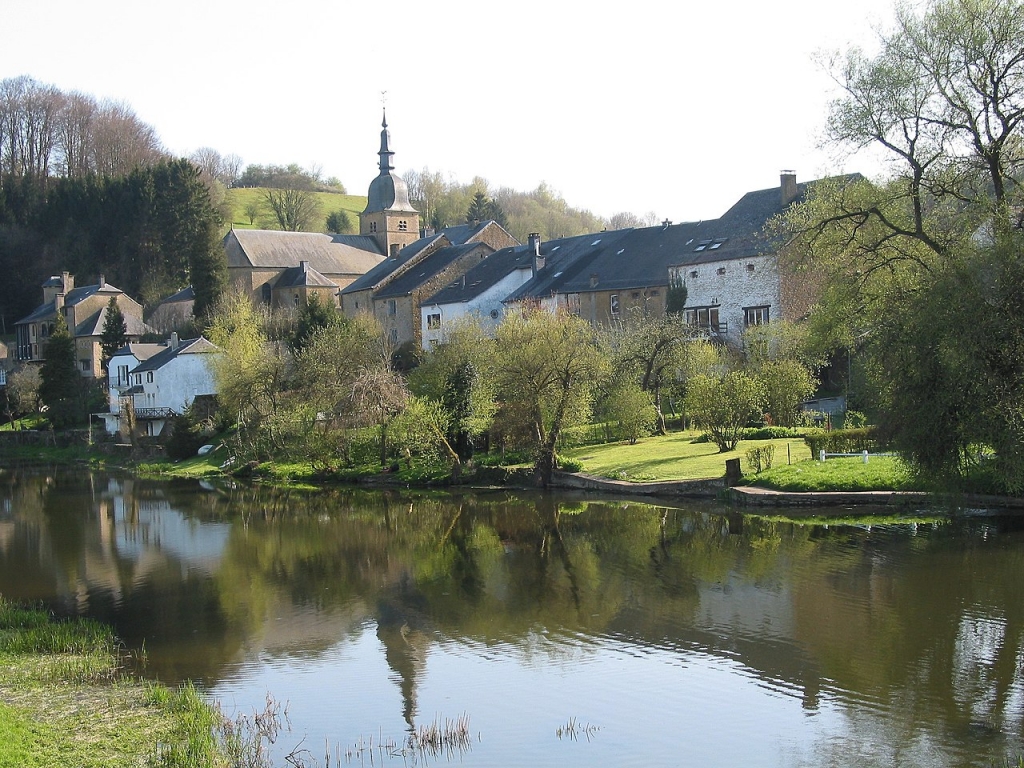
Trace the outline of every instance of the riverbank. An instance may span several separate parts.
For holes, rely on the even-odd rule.
[[[135,678],[126,672],[122,651],[110,629],[89,620],[58,621],[44,611],[16,606],[0,597],[0,742],[0,768],[50,768],[54,766],[75,766],[79,768],[103,768],[152,764],[175,768],[226,765],[214,732],[221,716],[191,685],[174,690]]]

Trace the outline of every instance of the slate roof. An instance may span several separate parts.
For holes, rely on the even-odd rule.
[[[475,249],[485,247],[481,243],[470,242],[462,244],[443,247],[432,253],[387,284],[374,294],[375,299],[391,298],[410,295],[415,289],[463,256]]]
[[[71,334],[76,338],[102,335],[103,327],[106,319],[107,307],[104,306],[77,325]],[[127,336],[139,336],[156,331],[141,320],[129,315],[123,315],[125,322]]]
[[[230,230],[223,240],[229,267],[282,268],[298,266],[301,261],[306,261],[321,274],[363,274],[385,259],[375,239],[371,236],[263,230]]]
[[[65,295],[64,304],[68,307],[74,306],[88,298],[99,293],[107,294],[111,296],[124,294],[121,290],[105,282],[103,286],[97,284],[75,288]],[[37,322],[55,316],[55,310],[54,301],[39,305],[28,315],[15,323],[15,325]],[[61,284],[60,278],[51,278],[44,283],[44,287],[56,286]]]
[[[336,284],[308,265],[304,268],[301,266],[291,267],[283,271],[274,285],[274,288],[317,287],[337,288]]]
[[[134,374],[161,368],[179,356],[190,354],[206,354],[220,351],[218,347],[202,337],[194,339],[179,341],[177,349],[172,348],[168,345],[160,345],[164,347],[157,353],[151,356],[130,372]]]
[[[111,359],[115,358],[125,352],[129,353],[141,362],[147,360],[167,348],[166,343],[130,343],[115,352]]]
[[[189,286],[176,293],[161,300],[156,306],[157,307],[167,304],[192,301],[196,300],[193,286]]]
[[[595,233],[549,241],[540,245],[541,254],[545,259],[545,265],[536,275],[505,299],[506,303],[532,298],[543,298],[562,291],[562,286],[582,273],[589,275],[589,266],[595,258],[614,246],[632,230],[626,229]]]
[[[400,268],[410,262],[429,247],[447,245],[450,241],[442,234],[438,234],[420,239],[402,249],[396,257],[386,259],[342,289],[341,293],[346,294],[369,289],[378,284]]]
[[[476,298],[509,274],[518,269],[531,269],[532,253],[529,246],[521,245],[500,250],[492,254],[471,269],[463,276],[424,301],[423,305],[434,305],[464,303]]]

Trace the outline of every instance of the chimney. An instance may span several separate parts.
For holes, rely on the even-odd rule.
[[[670,220],[666,218],[662,223],[663,230],[667,230],[671,225],[672,224],[671,220]]]
[[[106,286],[104,274],[100,273],[98,279],[98,289],[103,290]]]
[[[300,269],[303,274],[308,273],[309,269],[309,262],[305,260],[300,260]]]
[[[599,282],[599,277],[598,273],[591,273],[589,280],[589,284],[591,288],[596,288]]]
[[[790,170],[782,170],[780,174],[781,205],[785,206],[795,200],[799,193],[796,181],[796,175],[794,171]]]
[[[179,346],[179,338],[177,332],[171,332],[169,340],[168,345],[171,350],[177,350]]]
[[[66,294],[74,289],[74,277],[70,273],[65,271],[61,274],[62,290],[61,292]]]
[[[537,232],[528,234],[528,246],[532,261],[532,274],[535,275],[546,266],[546,258],[540,254],[541,236]]]
[[[54,298],[54,306],[55,312],[61,312],[65,305],[65,293],[58,293]]]

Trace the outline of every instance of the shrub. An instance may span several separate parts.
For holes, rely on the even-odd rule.
[[[206,436],[202,427],[195,419],[189,409],[182,414],[175,416],[171,421],[171,434],[166,446],[167,456],[175,460],[182,460],[195,456],[198,450],[205,442]]]
[[[772,468],[774,459],[774,446],[770,444],[749,449],[745,454],[748,464],[753,470],[755,474],[759,474],[763,471]]]
[[[581,461],[577,459],[559,455],[556,455],[556,465],[561,471],[573,473],[582,471],[583,465]]]
[[[858,453],[864,451],[876,451],[884,447],[880,439],[880,435],[874,426],[855,429],[846,429],[827,431],[821,430],[804,435],[804,439],[811,451],[813,457],[817,457],[822,449],[827,453]]]
[[[766,427],[744,428],[740,433],[740,439],[745,440],[770,440],[794,437],[801,437],[802,433],[795,428],[774,426],[764,426]]]

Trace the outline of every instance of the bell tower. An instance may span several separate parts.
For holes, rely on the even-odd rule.
[[[383,117],[379,155],[379,174],[369,185],[366,208],[360,215],[360,234],[374,237],[386,257],[396,257],[402,248],[419,239],[419,214],[410,203],[407,183],[394,173],[393,152],[390,147],[390,139],[385,112]]]

